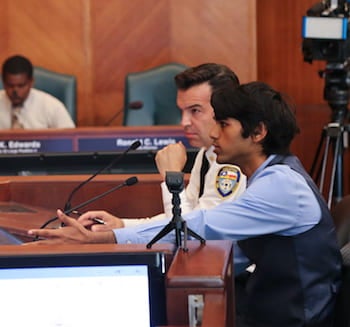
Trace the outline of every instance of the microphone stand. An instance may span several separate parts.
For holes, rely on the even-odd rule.
[[[117,163],[123,159],[128,153],[129,151],[137,149],[141,144],[142,143],[138,140],[137,140],[131,144],[122,154],[115,158],[105,167],[103,167],[97,171],[86,180],[76,186],[71,192],[64,206],[64,211],[68,211],[71,207],[71,201],[73,197],[74,194],[85,185],[91,181],[91,180],[104,171],[106,171],[111,168]]]
[[[127,106],[128,109],[137,110],[142,109],[143,106],[143,102],[141,101],[134,101],[130,103]],[[104,125],[105,126],[109,126],[121,113],[125,112],[125,108],[122,108],[122,109],[115,113]]]
[[[166,172],[166,183],[170,192],[171,192],[173,197],[172,200],[173,207],[172,209],[173,217],[169,223],[146,245],[147,248],[151,248],[153,244],[162,238],[173,230],[175,230],[176,246],[186,252],[188,251],[187,242],[188,234],[201,242],[201,244],[205,244],[205,239],[187,227],[186,221],[182,218],[181,213],[181,209],[180,204],[181,202],[179,194],[183,189],[183,173],[175,172]],[[182,243],[181,236],[181,232],[185,235]]]
[[[136,178],[135,176],[128,179],[121,184],[118,185],[105,192],[90,199],[86,201],[67,210],[62,211],[64,214],[68,215],[72,212],[77,210],[111,193],[125,186],[129,186],[133,185],[138,182],[137,176]],[[41,229],[45,228],[47,226],[58,219],[58,216],[55,216],[44,223],[40,228]]]

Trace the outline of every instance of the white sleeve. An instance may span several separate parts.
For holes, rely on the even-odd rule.
[[[68,111],[64,105],[59,101],[57,100],[58,101],[55,106],[55,116],[54,121],[52,121],[53,128],[74,128],[75,124],[72,119]]]
[[[237,166],[229,164],[217,164],[214,158],[210,158],[212,163],[206,175],[203,195],[199,198],[200,171],[202,162],[202,157],[204,154],[204,149],[201,149],[198,153],[195,160],[194,165],[191,171],[189,182],[185,190],[180,193],[181,209],[181,213],[185,214],[197,209],[209,209],[215,207],[222,202],[233,201],[239,197],[246,189],[246,177]],[[172,218],[173,214],[172,195],[168,189],[165,182],[161,182],[161,187],[164,209],[164,213],[151,218],[137,219],[124,219],[125,226],[133,226],[142,223],[146,223],[151,221],[155,218],[160,220],[166,217]]]
[[[246,177],[241,171],[239,167],[231,164],[218,164],[216,161],[216,156],[212,149],[207,150],[207,156],[211,164],[205,178],[204,191],[201,197],[199,199],[200,173],[202,162],[202,158],[205,153],[205,149],[201,149],[197,154],[194,165],[192,169],[188,185],[185,190],[180,195],[182,215],[198,209],[210,209],[225,201],[232,201],[239,197],[246,189]],[[167,216],[172,215],[172,195],[168,190],[165,183],[161,183],[164,209]]]
[[[157,215],[156,216],[143,218],[126,218],[122,219],[123,223],[124,223],[124,227],[132,227],[140,224],[147,223],[159,220],[162,220],[167,216],[163,213]],[[170,215],[169,217],[171,217]]]
[[[58,99],[50,94],[46,93],[42,94],[42,100],[45,101],[45,106],[48,113],[49,121],[50,128],[74,128],[75,124],[72,119],[68,111],[62,102]]]

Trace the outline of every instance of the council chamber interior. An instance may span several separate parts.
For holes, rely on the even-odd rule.
[[[315,4],[315,0],[224,0],[219,3],[208,0],[198,2],[172,1],[115,0],[106,2],[91,0],[73,3],[67,0],[53,3],[29,0],[21,8],[16,1],[5,0],[0,3],[0,30],[3,42],[0,51],[1,61],[14,54],[23,54],[32,60],[38,81],[43,73],[65,82],[67,106],[77,128],[69,129],[27,130],[0,130],[0,250],[0,281],[12,282],[17,273],[21,293],[14,298],[10,289],[1,299],[2,307],[8,306],[9,317],[13,316],[11,306],[28,307],[28,316],[34,309],[29,307],[33,291],[29,286],[21,283],[19,271],[30,273],[20,269],[37,268],[41,279],[33,275],[37,287],[44,288],[54,269],[58,270],[55,287],[70,276],[76,281],[74,293],[80,293],[93,274],[103,276],[95,290],[107,293],[104,289],[112,273],[124,280],[124,268],[128,277],[142,280],[142,271],[146,269],[146,294],[132,294],[126,289],[134,314],[138,305],[145,308],[145,326],[235,326],[233,244],[229,241],[189,241],[187,252],[171,244],[158,242],[149,249],[144,245],[100,244],[35,246],[27,231],[41,226],[56,216],[56,210],[63,207],[75,188],[84,183],[71,200],[73,207],[89,202],[78,210],[106,210],[126,218],[149,217],[163,212],[160,176],[154,161],[156,152],[166,145],[181,142],[186,146],[187,160],[183,173],[187,184],[198,149],[190,146],[181,127],[181,114],[176,105],[176,88],[172,77],[180,70],[206,62],[215,62],[227,65],[237,73],[241,83],[257,80],[264,81],[292,97],[295,104],[296,115],[301,131],[292,144],[292,149],[307,170],[311,169],[317,153],[317,145],[332,119],[332,109],[323,97],[325,81],[318,77],[318,71],[324,69],[325,61],[305,62],[301,51],[302,17]],[[341,151],[342,169],[340,180],[342,198],[350,193],[349,152],[345,146]],[[51,306],[44,301],[41,305],[56,319],[55,323],[67,323],[58,302]],[[131,177],[137,177],[138,183],[124,189],[118,187]],[[331,168],[327,167],[324,194],[328,198]],[[105,309],[102,299],[91,298],[97,311]],[[36,87],[46,88],[50,82],[45,80]],[[141,142],[137,149],[129,149],[135,141]],[[135,298],[146,297],[143,305]],[[69,303],[84,301],[74,297]],[[49,327],[54,322],[47,313]],[[50,227],[59,228],[57,220]],[[61,295],[58,301],[69,301]],[[109,326],[111,317],[102,326]],[[21,319],[16,326],[26,324]],[[112,289],[118,293],[119,284]],[[116,299],[109,293],[111,303]],[[288,15],[281,15],[288,7]],[[87,279],[78,279],[81,274]]]

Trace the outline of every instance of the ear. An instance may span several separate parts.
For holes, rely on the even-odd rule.
[[[267,130],[266,125],[262,122],[260,122],[258,126],[255,129],[252,135],[252,140],[257,143],[261,142],[266,136],[267,134]]]

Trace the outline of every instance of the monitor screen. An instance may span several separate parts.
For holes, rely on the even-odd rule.
[[[165,261],[164,254],[156,252],[120,252],[114,253],[45,254],[39,255],[0,256],[0,295],[1,319],[6,326],[13,327],[25,326],[35,321],[36,327],[101,326],[105,327],[124,326],[152,327],[159,325],[166,325],[165,292],[164,282],[165,272]]]

